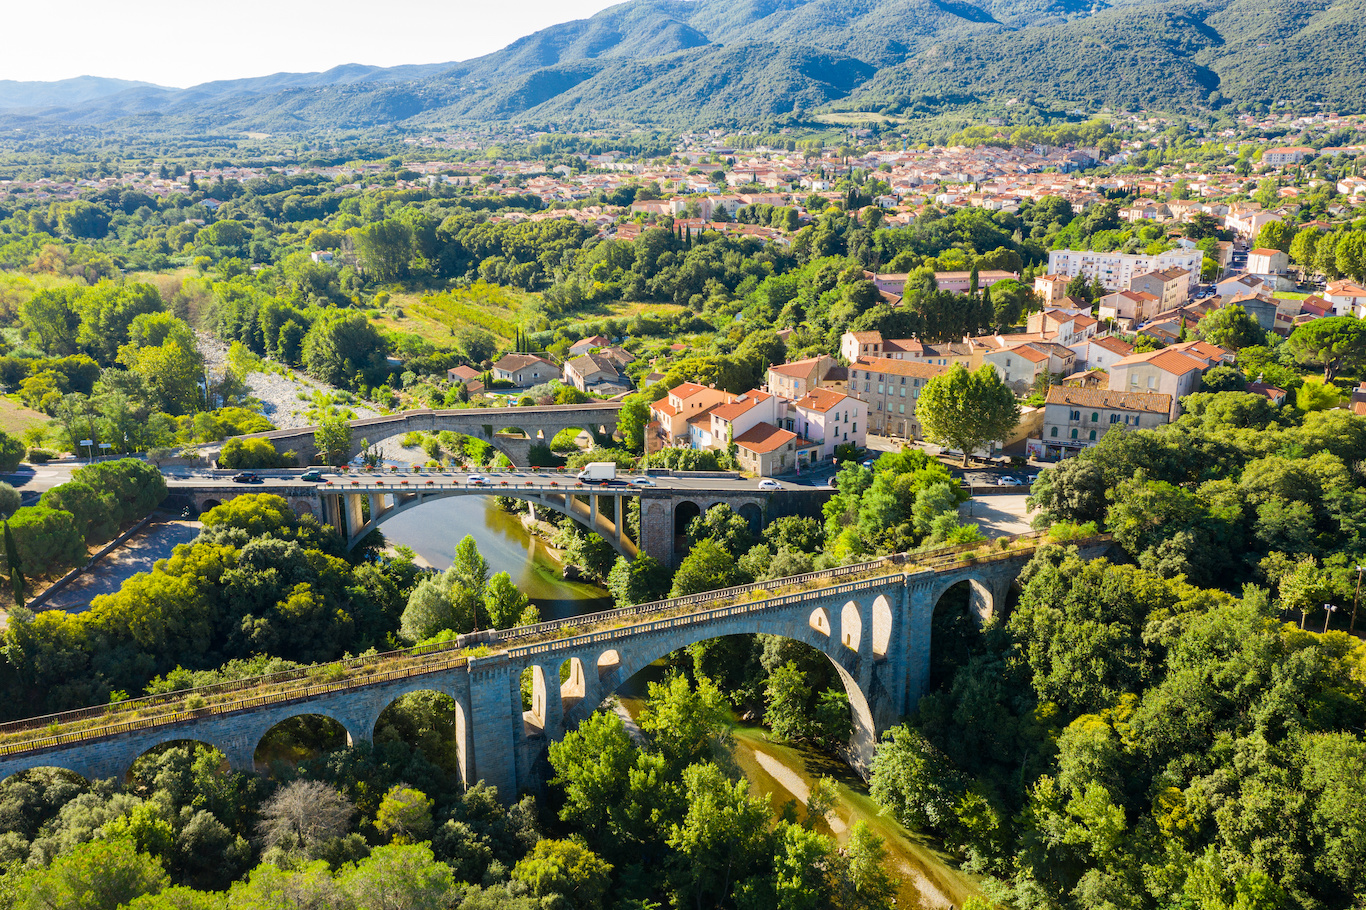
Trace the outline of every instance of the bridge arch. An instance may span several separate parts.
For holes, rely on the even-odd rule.
[[[863,627],[862,612],[858,603],[851,600],[841,608],[840,619],[840,643],[851,651],[858,652],[862,644],[863,636]]]
[[[380,709],[369,732],[376,743],[399,739],[416,748],[425,752],[423,741],[431,737],[442,741],[448,734],[454,745],[456,766],[453,770],[461,781],[469,781],[470,754],[469,743],[470,730],[468,713],[457,691],[437,684],[432,684],[402,692],[391,699]],[[432,730],[402,728],[408,725],[400,723],[400,716],[390,713],[404,703],[415,701],[414,696],[433,695],[438,697],[435,707],[450,714],[449,720],[438,717]],[[443,729],[445,721],[450,724],[450,729]],[[434,764],[442,764],[430,755]]]
[[[295,764],[314,755],[310,754],[315,746],[319,754],[354,745],[357,739],[347,724],[325,708],[303,705],[298,712],[281,717],[272,718],[272,723],[252,739],[252,767],[268,769],[275,760]]]
[[[683,500],[676,503],[673,508],[673,525],[675,537],[681,537],[687,534],[689,524],[693,519],[701,516],[704,510],[698,503],[691,500]]]
[[[728,625],[722,630],[700,626],[683,627],[676,634],[655,636],[641,647],[617,651],[618,660],[614,667],[604,670],[602,656],[598,658],[601,673],[599,689],[573,709],[564,712],[564,729],[571,729],[590,715],[625,682],[658,660],[697,642],[738,634],[773,634],[802,643],[823,654],[834,667],[849,699],[851,712],[851,734],[848,747],[851,760],[866,766],[870,763],[877,738],[876,727],[870,702],[859,682],[861,668],[859,656],[809,625],[793,622],[776,629],[750,613],[746,622]]]
[[[872,651],[875,659],[885,659],[888,654],[894,623],[894,618],[891,603],[886,594],[879,594],[873,601],[871,605],[871,621]]]
[[[618,554],[630,559],[636,556],[636,548],[625,536],[619,541],[603,527],[596,526],[579,510],[571,506],[572,497],[592,494],[618,496],[624,500],[632,494],[624,488],[615,487],[609,492],[598,493],[591,489],[579,490],[567,487],[562,494],[523,493],[517,486],[493,486],[470,488],[439,489],[428,492],[417,489],[405,493],[400,489],[382,493],[363,493],[358,495],[374,495],[377,501],[392,500],[394,506],[382,510],[377,517],[372,515],[350,538],[347,549],[352,549],[372,531],[389,519],[410,509],[435,501],[460,496],[507,496],[526,500],[538,508],[547,508],[565,515],[590,532],[596,533],[609,543]],[[347,495],[345,489],[338,495]]]

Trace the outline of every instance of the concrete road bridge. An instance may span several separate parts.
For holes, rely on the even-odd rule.
[[[336,528],[351,548],[390,517],[439,499],[475,496],[503,496],[525,501],[530,510],[547,509],[565,514],[588,530],[600,534],[620,554],[631,558],[643,551],[669,566],[677,563],[682,538],[690,521],[716,504],[726,504],[749,521],[756,533],[778,516],[803,515],[820,518],[822,505],[835,491],[781,481],[775,489],[760,489],[757,481],[722,473],[697,473],[680,476],[654,475],[644,478],[650,485],[637,485],[635,476],[613,485],[578,483],[572,475],[538,471],[493,472],[482,474],[484,484],[472,485],[468,474],[433,471],[406,474],[326,473],[324,483],[304,482],[280,472],[258,484],[234,484],[227,474],[214,477],[166,477],[173,503],[182,501],[201,512],[241,494],[268,493],[282,496],[298,514],[309,514]],[[632,501],[640,502],[639,532],[631,536],[621,518]]]
[[[981,622],[1002,610],[1014,579],[1046,537],[1030,535],[983,544],[901,556],[580,617],[498,632],[474,633],[437,649],[413,649],[0,725],[0,779],[33,767],[62,767],[90,779],[123,777],[137,758],[160,745],[180,741],[202,742],[221,751],[233,769],[252,770],[258,744],[274,726],[295,716],[316,715],[332,718],[346,730],[350,743],[370,740],[383,710],[406,693],[433,691],[450,696],[455,704],[460,775],[466,784],[486,780],[507,798],[542,785],[547,747],[586,718],[625,681],[655,661],[690,644],[727,635],[765,633],[794,639],[821,651],[834,667],[850,698],[853,731],[845,753],[852,766],[867,775],[878,737],[913,708],[929,683],[932,617],[941,597],[957,585],[969,585],[971,613]],[[1088,559],[1103,554],[1110,544],[1106,536],[1073,541]],[[532,677],[531,707],[524,709],[520,686],[525,673]]]
[[[568,429],[582,429],[597,438],[610,438],[615,432],[618,414],[622,406],[621,401],[596,401],[582,404],[543,406],[404,411],[396,414],[349,421],[352,431],[352,448],[347,457],[348,462],[363,451],[362,440],[374,446],[412,431],[431,433],[449,431],[481,439],[493,445],[509,457],[514,465],[528,465],[530,447],[538,443],[548,445],[559,432]],[[236,437],[243,439],[265,439],[272,442],[278,452],[295,451],[303,464],[317,463],[318,453],[315,437],[317,425],[299,428],[275,430]]]

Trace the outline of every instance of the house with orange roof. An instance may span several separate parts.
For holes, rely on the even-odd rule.
[[[780,475],[803,470],[820,460],[820,446],[791,432],[768,423],[759,423],[734,439],[736,459],[742,471],[766,477]]]
[[[1134,346],[1113,336],[1089,337],[1082,342],[1068,346],[1076,355],[1076,369],[1097,369],[1108,370],[1113,363],[1133,353]]]
[[[849,394],[861,400],[867,408],[868,433],[912,439],[923,438],[916,413],[919,394],[930,379],[947,371],[949,366],[884,358],[860,358],[849,367]]]
[[[676,445],[689,439],[688,421],[698,416],[711,407],[728,402],[734,397],[729,393],[696,383],[688,382],[671,389],[665,396],[651,405],[652,422],[658,425],[660,438],[668,445]]]
[[[829,355],[820,355],[816,357],[770,366],[767,375],[767,385],[768,391],[783,398],[794,401],[803,397],[812,389],[826,385],[826,378],[838,365]]]
[[[786,409],[786,401],[765,391],[752,390],[733,398],[730,402],[718,405],[710,411],[709,443],[703,445],[701,434],[694,433],[693,448],[724,448],[734,439],[760,423],[776,424]]]
[[[1112,428],[1128,431],[1155,428],[1171,421],[1172,398],[1169,394],[1144,391],[1122,391],[1072,386],[1054,386],[1049,390],[1044,407],[1043,427],[1041,440],[1031,441],[1031,454],[1049,458],[1064,457],[1096,444],[1103,435]]]
[[[792,404],[789,410],[795,412],[791,431],[820,445],[820,460],[833,457],[835,445],[850,444],[864,447],[868,430],[866,403],[847,394],[827,389],[816,388]]]
[[[1048,341],[1035,341],[1005,347],[984,355],[984,362],[995,367],[1003,382],[1019,394],[1027,394],[1041,376],[1064,376],[1075,372],[1076,353],[1066,346]]]
[[[1120,392],[1153,392],[1170,396],[1170,419],[1175,420],[1181,413],[1180,398],[1198,390],[1204,373],[1214,365],[1197,351],[1193,353],[1168,348],[1142,353],[1132,354],[1115,362],[1110,369],[1109,390]]]
[[[1359,317],[1366,317],[1366,289],[1359,284],[1348,280],[1340,280],[1331,283],[1327,286],[1322,297],[1332,304],[1334,316],[1355,315]]]

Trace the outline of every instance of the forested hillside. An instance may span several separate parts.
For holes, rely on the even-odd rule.
[[[1030,98],[1067,105],[1184,111],[1294,98],[1354,109],[1366,106],[1362,32],[1363,0],[1279,0],[1270,4],[1241,0],[1183,0],[1085,4],[1075,0],[759,0],[739,4],[715,0],[631,0],[586,19],[563,23],[520,39],[501,51],[466,62],[390,68],[343,66],[324,73],[288,74],[208,84],[181,91],[142,86],[119,92],[25,88],[17,105],[0,85],[1,123],[42,130],[71,124],[131,127],[171,133],[210,129],[292,131],[332,128],[426,127],[510,119],[538,123],[623,122],[679,128],[770,123],[827,108],[900,114],[931,98],[938,109],[967,101]]]

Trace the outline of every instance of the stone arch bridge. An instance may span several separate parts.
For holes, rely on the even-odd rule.
[[[349,421],[352,431],[352,446],[347,461],[362,453],[362,439],[373,445],[413,431],[432,433],[450,431],[481,439],[493,445],[509,457],[515,465],[527,465],[531,446],[540,443],[548,445],[557,433],[566,429],[582,429],[598,437],[610,437],[615,431],[622,401],[595,401],[583,404],[542,406],[405,411],[397,414]],[[319,455],[316,443],[317,425],[249,434],[237,438],[270,440],[278,452],[295,451],[304,464],[315,464]]]
[[[714,484],[685,487],[668,487],[669,479],[660,477],[656,486],[578,484],[572,475],[526,474],[491,474],[486,485],[470,485],[454,475],[424,472],[419,474],[339,475],[324,485],[268,481],[262,485],[174,482],[169,488],[200,513],[239,495],[269,493],[283,497],[297,514],[309,514],[337,529],[350,548],[389,518],[439,499],[474,496],[503,496],[524,500],[530,510],[548,509],[563,513],[588,530],[600,535],[620,554],[630,558],[643,551],[670,567],[678,562],[681,539],[689,521],[715,505],[725,504],[747,519],[756,533],[776,517],[790,515],[822,516],[821,506],[835,492],[826,488],[812,487],[760,490],[732,475],[718,475]],[[632,500],[640,501],[639,530],[633,537],[621,519]]]
[[[728,635],[758,633],[781,635],[811,645],[829,658],[850,697],[853,731],[846,751],[850,763],[866,776],[878,737],[912,709],[929,683],[932,614],[941,596],[961,582],[971,586],[970,607],[980,622],[1002,610],[1013,581],[1040,544],[1037,535],[878,561],[575,618],[575,628],[560,622],[465,636],[441,650],[398,652],[233,683],[0,725],[0,778],[34,767],[62,767],[91,779],[123,776],[142,753],[170,741],[198,741],[220,749],[233,769],[252,769],[256,746],[273,726],[294,716],[322,715],[341,723],[352,743],[370,739],[383,710],[404,694],[431,690],[451,696],[457,708],[456,735],[461,777],[468,784],[484,779],[506,797],[541,786],[546,748],[587,717],[626,680],[651,663],[694,642]],[[1103,554],[1110,542],[1103,537],[1074,542],[1088,558]],[[524,711],[520,685],[525,672],[532,676],[532,705]]]

